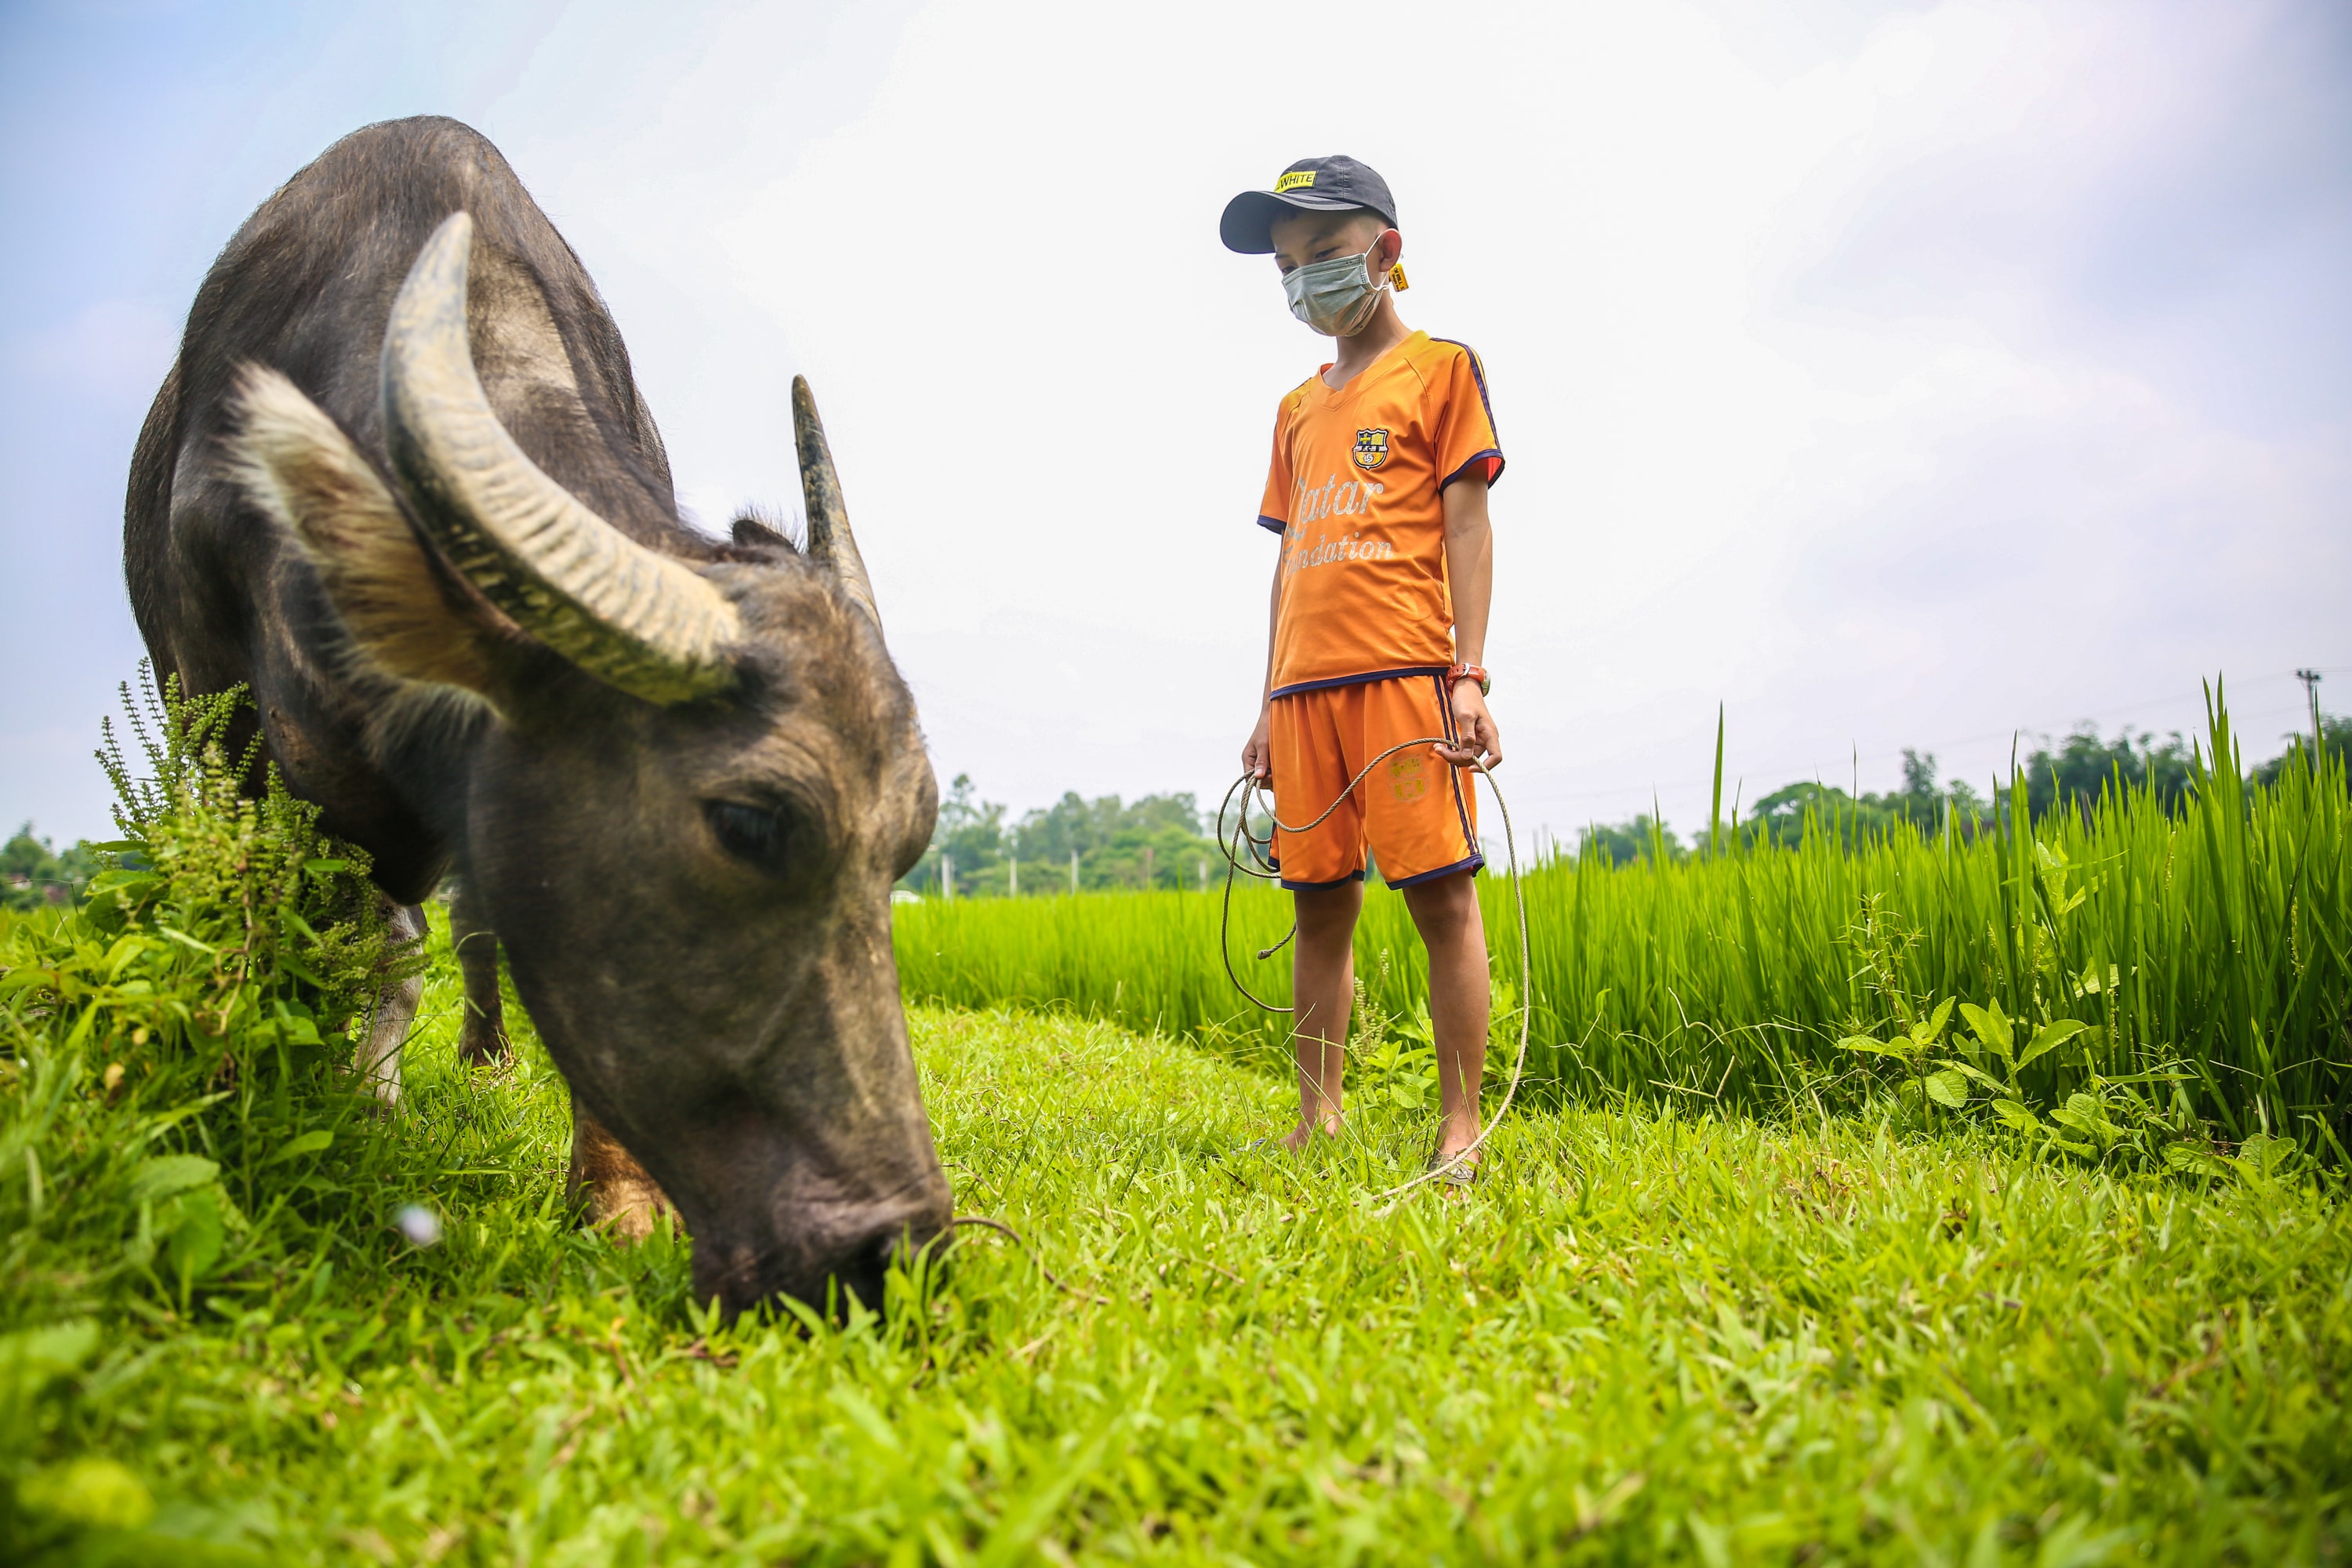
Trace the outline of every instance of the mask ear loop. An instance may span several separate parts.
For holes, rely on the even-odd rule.
[[[1388,269],[1374,271],[1374,258],[1381,240],[1397,230],[1384,228],[1362,255],[1368,290],[1346,331],[1335,335],[1343,336],[1361,330],[1376,310],[1380,294],[1402,278],[1401,264],[1392,264]]]

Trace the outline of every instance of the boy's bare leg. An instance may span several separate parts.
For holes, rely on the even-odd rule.
[[[1476,1139],[1480,1131],[1479,1089],[1483,1080],[1491,1004],[1489,967],[1481,913],[1472,875],[1466,872],[1402,889],[1409,910],[1430,958],[1431,1014],[1441,1089],[1442,1131],[1437,1153],[1441,1161],[1453,1157]]]
[[[1344,1042],[1353,997],[1352,938],[1364,895],[1361,881],[1349,881],[1336,888],[1294,892],[1297,933],[1294,944],[1294,1045],[1300,1094],[1300,1121],[1283,1142],[1291,1150],[1303,1149],[1317,1129],[1336,1135],[1341,1125]]]

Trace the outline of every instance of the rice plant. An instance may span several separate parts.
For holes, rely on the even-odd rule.
[[[2352,1106],[2352,804],[2341,759],[2305,757],[2266,786],[2248,784],[2224,709],[2216,701],[2192,795],[2169,815],[2150,787],[2116,787],[2084,809],[2028,821],[2021,777],[1992,829],[1970,837],[1896,828],[1843,847],[1836,833],[1808,833],[1790,849],[1720,836],[1721,855],[1610,863],[1554,858],[1526,874],[1533,952],[1531,1073],[1556,1094],[1743,1105],[1843,1104],[1901,1083],[1899,1065],[1873,1063],[1842,1042],[1892,1036],[1948,1004],[2000,1009],[2031,1037],[2059,1020],[2083,1026],[2020,1070],[2021,1102],[2050,1109],[2129,1079],[2162,1112],[2211,1123],[2231,1140],[2283,1135],[2340,1159]],[[967,1005],[1057,1005],[1281,1061],[1283,1023],[1235,994],[1219,954],[1221,900],[1213,893],[1094,894],[1023,902],[927,902],[898,909],[898,955],[909,994]],[[1359,971],[1382,1010],[1404,1017],[1425,1000],[1425,975],[1402,899],[1375,885],[1359,931]],[[1230,948],[1237,971],[1264,997],[1287,1001],[1287,957],[1253,958],[1287,928],[1287,898],[1253,884],[1234,890]],[[1508,884],[1492,874],[1480,886],[1499,978],[1517,984]]]

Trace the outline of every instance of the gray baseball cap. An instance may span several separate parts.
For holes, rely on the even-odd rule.
[[[1284,171],[1270,191],[1247,191],[1234,196],[1224,209],[1220,225],[1220,237],[1229,249],[1244,254],[1269,254],[1275,249],[1269,232],[1274,221],[1293,212],[1369,209],[1381,215],[1391,227],[1397,226],[1396,206],[1385,180],[1370,167],[1344,154],[1296,161]]]

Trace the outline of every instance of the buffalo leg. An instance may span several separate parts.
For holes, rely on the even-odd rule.
[[[574,1126],[572,1154],[566,1184],[567,1197],[576,1205],[583,1205],[592,1223],[604,1226],[614,1239],[633,1243],[646,1239],[659,1217],[674,1213],[657,1184],[609,1131],[603,1128],[575,1092],[572,1100]]]
[[[499,949],[497,935],[481,917],[478,900],[461,881],[451,904],[452,936],[464,982],[465,1009],[461,1037],[461,1056],[468,1065],[482,1066],[504,1060],[511,1047],[504,1026],[499,976]]]
[[[402,1051],[421,1000],[424,977],[417,973],[379,991],[371,1010],[368,1032],[356,1065],[372,1093],[386,1109],[396,1105],[402,1093]],[[427,930],[421,906],[392,905],[387,922],[394,941],[404,944],[420,940]]]

